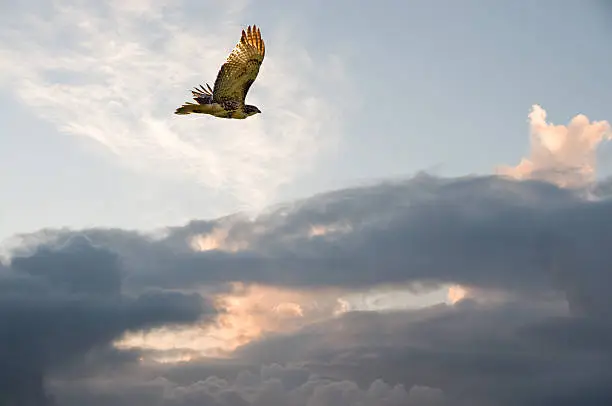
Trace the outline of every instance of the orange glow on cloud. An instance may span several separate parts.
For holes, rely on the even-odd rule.
[[[309,233],[308,232],[309,237],[313,237],[326,235],[332,233],[342,233],[350,231],[351,229],[350,225],[346,224],[341,224],[319,225],[315,224],[310,226]]]
[[[220,299],[227,312],[219,317],[218,326],[212,329],[211,335],[223,342],[223,350],[232,350],[239,346],[258,338],[267,333],[292,331],[314,321],[331,316],[343,308],[342,302],[338,300],[340,293],[332,291],[302,291],[258,285],[245,286],[240,284],[235,284],[236,289],[233,294]]]
[[[248,286],[236,283],[232,293],[218,297],[217,302],[225,312],[219,315],[215,323],[176,328],[163,328],[147,332],[131,333],[115,344],[120,348],[138,347],[139,348],[171,352],[174,355],[165,355],[155,359],[159,362],[173,362],[193,359],[194,352],[202,356],[227,356],[238,347],[270,333],[279,333],[293,331],[307,324],[342,313],[348,309],[347,303],[339,299],[341,292],[332,290],[320,291],[302,291],[258,285]]]
[[[580,114],[575,116],[567,126],[550,124],[546,121],[547,113],[541,106],[534,105],[529,116],[531,145],[529,158],[523,158],[516,167],[501,167],[497,169],[499,174],[518,179],[539,179],[554,183],[561,187],[576,187],[588,185],[595,180],[596,168],[596,150],[601,142],[612,138],[610,124],[606,121],[591,121],[584,115]]]
[[[448,288],[447,301],[451,303],[451,304],[455,304],[461,300],[465,298],[469,297],[469,292],[467,288],[460,285],[453,285]]]
[[[248,241],[234,241],[228,239],[229,232],[229,228],[223,228],[219,227],[213,229],[209,234],[199,234],[192,237],[189,242],[191,247],[194,251],[202,251],[219,250],[233,252],[248,248]]]
[[[190,237],[188,243],[193,250],[202,252],[205,251],[217,250],[231,252],[235,252],[249,248],[249,240],[246,238],[239,239],[234,236],[230,236],[230,231],[232,226],[231,222],[227,224],[213,228],[210,232],[194,235]],[[311,238],[336,233],[344,233],[350,231],[352,227],[349,224],[339,223],[335,224],[313,224],[301,232]],[[259,228],[253,224],[253,232],[257,234],[263,231],[259,226]]]

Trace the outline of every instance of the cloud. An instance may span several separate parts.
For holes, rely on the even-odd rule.
[[[358,406],[426,406],[443,405],[444,396],[438,389],[419,386],[406,389],[403,385],[390,385],[380,380],[375,380],[363,389],[351,381],[335,381],[310,374],[307,370],[297,367],[287,367],[274,364],[251,370],[242,370],[229,379],[211,376],[201,380],[181,384],[166,378],[123,377],[119,379],[88,380],[77,385],[73,383],[58,383],[58,400],[67,406],[82,404],[85,401],[92,405],[103,404],[145,406],[152,402],[166,406],[208,405],[221,406]]]
[[[519,181],[493,176],[449,179],[420,175],[410,179],[325,193],[271,209],[254,218],[241,215],[194,222],[153,235],[122,230],[49,230],[23,240],[30,241],[14,254],[9,267],[39,281],[61,286],[61,292],[79,292],[93,298],[117,298],[117,291],[140,299],[111,302],[125,305],[99,317],[121,314],[118,320],[130,320],[125,314],[140,314],[138,304],[148,290],[173,289],[154,299],[159,318],[148,323],[144,313],[134,324],[105,325],[105,330],[80,345],[78,354],[86,353],[99,341],[108,347],[112,341],[141,355],[140,372],[161,361],[199,363],[203,354],[218,354],[250,368],[278,363],[303,368],[310,375],[346,382],[347,394],[336,387],[319,402],[344,402],[352,406],[367,398],[368,387],[379,378],[392,387],[401,383],[407,392],[415,385],[427,387],[453,404],[546,404],[586,393],[603,400],[609,395],[600,384],[606,373],[585,352],[604,359],[612,354],[604,339],[612,330],[612,305],[609,294],[611,256],[607,247],[612,207],[609,198],[587,199],[582,189],[567,189],[545,182],[530,180]],[[206,372],[191,371],[192,383],[179,382],[165,369],[161,381],[149,382],[156,377],[134,377],[132,381],[105,383],[100,376],[84,383],[64,382],[55,374],[53,392],[59,398],[82,399],[85,393],[108,402],[146,402],[138,399],[161,399],[168,404],[213,400],[222,404],[258,404],[258,396],[283,402],[295,395],[294,388],[267,389],[271,382],[237,393],[231,376],[223,376],[213,364]],[[467,287],[468,297],[455,297],[455,304],[398,312],[351,312],[351,305],[337,300],[376,287],[425,292],[451,283]],[[202,323],[198,311],[181,320],[179,309],[188,309],[193,292],[211,298],[209,317]],[[215,392],[202,382],[212,376],[230,382]],[[192,243],[195,237],[216,241],[203,248]],[[548,382],[563,382],[563,389],[551,394]],[[92,277],[65,270],[72,269],[92,269]],[[76,241],[86,241],[85,250],[71,249]],[[175,310],[184,327],[173,327]],[[19,292],[17,280],[11,279],[10,291]],[[564,376],[574,363],[581,367]],[[130,392],[124,400],[117,398],[124,390]],[[225,340],[225,348],[211,335]]]
[[[454,306],[440,305],[416,310],[387,312],[349,312],[337,318],[312,324],[292,333],[265,338],[241,348],[233,354],[232,359],[221,362],[203,359],[177,365],[143,366],[138,370],[70,380],[55,379],[52,386],[58,400],[65,405],[89,404],[144,405],[154,401],[161,405],[298,405],[345,406],[414,405],[550,405],[567,404],[606,405],[612,398],[608,383],[612,376],[607,366],[612,354],[612,325],[595,319],[571,316],[561,300],[508,301],[494,304],[481,304],[465,299]]]
[[[608,201],[595,203],[582,200],[576,194],[544,183],[511,181],[492,177],[451,180],[420,176],[407,181],[341,191],[317,196],[295,205],[280,208],[250,221],[237,220],[228,230],[227,241],[242,240],[249,248],[232,252],[218,250],[199,252],[187,250],[171,257],[162,255],[133,277],[145,283],[171,287],[178,287],[201,283],[249,282],[288,287],[316,288],[330,286],[355,289],[379,284],[410,283],[430,284],[461,283],[491,288],[522,290],[549,285],[552,277],[549,270],[552,256],[573,242],[572,232],[582,226],[569,220],[580,211],[585,228],[591,217],[610,209]],[[349,223],[352,230],[311,237],[311,224],[334,224],[340,222]],[[608,227],[603,224],[596,227],[604,231]],[[194,234],[202,235],[195,227]]]
[[[182,328],[163,328],[129,334],[116,344],[120,348],[150,349],[160,351],[160,354],[151,354],[154,360],[173,359],[173,355],[168,353],[175,349],[182,349],[174,354],[174,359],[186,360],[206,356],[231,356],[231,352],[240,346],[271,333],[291,332],[311,323],[326,319],[347,309],[345,302],[340,299],[344,295],[342,291],[331,289],[312,291],[271,287],[263,285],[247,285],[235,283],[230,293],[224,292],[216,296],[216,306],[223,310],[214,324],[207,322],[197,326],[188,325]]]
[[[583,188],[569,189],[538,180],[514,180],[496,176],[453,178],[439,178],[421,174],[410,179],[335,191],[272,208],[253,218],[241,214],[169,228],[155,235],[118,229],[50,230],[22,237],[23,245],[13,253],[1,288],[18,298],[19,305],[3,306],[7,322],[22,313],[24,339],[12,344],[8,365],[15,353],[38,360],[20,382],[49,380],[49,389],[61,404],[147,404],[292,405],[419,404],[418,395],[432,404],[473,405],[556,404],[565,398],[585,405],[610,400],[605,381],[612,378],[599,361],[611,358],[612,304],[609,294],[611,254],[607,247],[612,206],[608,197],[586,198]],[[455,304],[391,312],[355,312],[343,299],[376,287],[425,292],[450,283],[467,287],[467,297],[455,297]],[[256,379],[247,374],[275,364],[295,372]],[[76,323],[79,328],[70,341],[61,333]],[[111,369],[116,354],[135,354]],[[35,310],[24,297],[44,301]],[[202,355],[222,355],[224,360],[212,360]],[[194,237],[212,243],[194,245]],[[213,334],[225,341],[225,348],[214,340]],[[73,373],[70,359],[80,365]],[[18,387],[6,377],[7,386]]]
[[[529,115],[530,131],[530,154],[528,158],[524,158],[516,167],[499,167],[498,173],[518,179],[540,179],[555,183],[563,187],[581,187],[593,183],[596,173],[596,155],[597,147],[604,141],[610,140],[612,136],[610,125],[607,121],[596,121],[592,122],[584,115],[580,114],[573,117],[568,126],[551,124],[546,121],[547,115],[546,111],[538,105],[534,105]]]
[[[612,355],[611,341],[612,325],[596,319],[569,316],[563,303],[558,301],[511,301],[500,304],[479,304],[468,300],[453,306],[442,305],[417,310],[385,313],[363,312],[345,314],[340,319],[309,326],[297,333],[251,344],[240,350],[239,356],[253,362],[298,364],[319,375],[366,385],[374,379],[381,379],[391,385],[400,382],[407,387],[418,385],[439,388],[450,405],[536,405],[576,404],[603,405],[612,398],[607,382],[612,378],[605,364],[594,360],[609,360]]]
[[[41,246],[31,255],[13,257],[10,267],[0,267],[0,399],[2,404],[46,404],[50,401],[46,396],[43,385],[43,377],[53,370],[81,360],[89,351],[110,349],[113,341],[129,331],[144,330],[162,325],[178,325],[213,318],[216,312],[212,302],[195,294],[149,289],[130,294],[122,290],[123,277],[119,257],[103,248],[94,247],[85,238],[73,238],[70,242],[59,248]]]
[[[448,179],[419,175],[412,179],[326,193],[272,210],[252,219],[241,216],[192,223],[167,230],[166,235],[156,238],[137,233],[98,229],[78,231],[94,242],[117,253],[130,272],[124,286],[146,286],[171,289],[204,289],[224,293],[234,282],[303,290],[333,288],[342,291],[360,291],[376,286],[390,286],[424,292],[449,284],[458,284],[466,287],[502,291],[522,295],[545,291],[569,293],[571,289],[579,297],[578,290],[596,291],[606,283],[604,270],[612,259],[604,245],[611,226],[603,220],[611,214],[612,206],[609,200],[584,199],[582,191],[565,189],[540,181],[516,181],[493,176]],[[236,249],[193,250],[193,238],[213,235],[223,229],[223,244]],[[70,231],[48,231],[46,237],[50,243],[60,245],[75,234]],[[312,236],[312,224],[325,227],[341,223],[349,226],[341,230]],[[598,306],[606,302],[604,294],[596,296],[602,302]]]
[[[12,61],[0,68],[0,76],[21,102],[39,116],[53,123],[62,132],[92,140],[117,156],[121,163],[137,170],[191,181],[216,193],[227,193],[237,208],[258,209],[271,202],[278,187],[308,169],[318,152],[334,145],[340,134],[339,111],[328,106],[339,101],[325,98],[308,84],[317,82],[319,87],[344,89],[345,74],[338,56],[316,55],[317,60],[298,43],[293,32],[271,26],[262,28],[269,51],[259,77],[249,94],[250,103],[260,106],[264,115],[238,122],[200,117],[179,117],[172,114],[175,108],[190,97],[189,89],[205,81],[212,83],[221,64],[238,39],[247,2],[232,2],[226,5],[216,4],[214,16],[199,13],[196,21],[190,15],[197,2],[146,1],[112,2],[103,3],[54,0],[51,7],[41,7],[40,12],[32,14],[18,8],[12,10],[12,20],[0,31],[2,59]]]

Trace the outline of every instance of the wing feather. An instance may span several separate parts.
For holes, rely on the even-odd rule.
[[[213,103],[213,92],[207,82],[205,88],[203,85],[197,86],[192,90],[192,94],[195,101],[196,101],[200,104],[209,104]]]
[[[247,93],[258,74],[265,55],[265,45],[262,39],[260,30],[254,25],[242,31],[242,35],[239,42],[232,51],[218,73],[214,86],[213,93],[213,101],[219,103],[230,101],[237,102],[243,105]]]

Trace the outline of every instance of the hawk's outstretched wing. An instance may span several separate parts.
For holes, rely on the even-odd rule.
[[[213,95],[213,101],[218,103],[231,102],[243,104],[247,93],[250,87],[255,80],[257,76],[265,54],[265,46],[259,29],[254,25],[248,27],[246,33],[243,29],[240,41],[235,47],[228,57],[226,62],[222,66],[218,74],[214,84]]]

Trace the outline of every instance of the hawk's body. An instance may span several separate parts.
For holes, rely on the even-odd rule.
[[[255,26],[249,26],[246,31],[242,31],[241,39],[227,58],[226,62],[222,65],[212,89],[209,85],[196,87],[192,92],[195,103],[187,102],[176,110],[174,114],[186,114],[195,113],[208,114],[218,117],[225,118],[242,119],[261,112],[257,107],[245,104],[245,98],[248,91],[257,76],[265,54],[265,46],[259,29]]]

